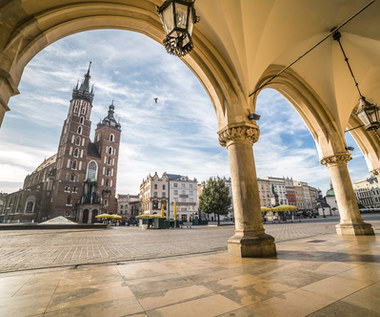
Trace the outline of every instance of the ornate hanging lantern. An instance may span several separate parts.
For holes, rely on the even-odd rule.
[[[194,0],[166,0],[161,7],[157,7],[157,11],[163,25],[166,35],[163,43],[168,53],[180,57],[184,56],[193,49],[193,45],[191,37],[194,24],[199,22],[199,18],[196,14],[194,6]]]

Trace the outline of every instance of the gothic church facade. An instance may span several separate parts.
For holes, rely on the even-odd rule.
[[[66,120],[64,122],[57,153],[47,159],[29,175],[25,179],[23,189],[6,196],[4,205],[0,215],[0,222],[39,222],[59,216],[64,216],[81,223],[94,223],[96,214],[105,213],[117,213],[116,191],[117,171],[121,129],[121,124],[115,120],[113,102],[109,107],[107,115],[97,124],[94,142],[90,140],[92,103],[94,96],[93,86],[90,90],[90,66],[80,86],[76,85],[73,90]]]

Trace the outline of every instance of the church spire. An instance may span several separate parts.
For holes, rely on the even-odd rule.
[[[84,76],[84,78],[78,90],[78,85],[73,89],[73,93],[72,95],[73,99],[84,99],[92,103],[93,97],[94,97],[93,86],[90,92],[90,80],[91,76],[90,75],[90,71],[92,63],[90,60],[89,65],[87,72]]]

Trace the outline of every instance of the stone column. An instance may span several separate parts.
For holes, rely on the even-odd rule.
[[[233,197],[235,224],[235,235],[228,240],[228,251],[230,255],[242,257],[268,257],[276,255],[276,249],[273,237],[266,234],[263,226],[259,195],[253,152],[252,147],[259,137],[259,129],[257,125],[249,123],[239,123],[235,124],[230,124],[226,127],[218,132],[220,144],[228,149]]]
[[[88,219],[87,223],[90,224],[92,224],[92,216],[93,210],[92,209],[88,211]]]
[[[79,216],[78,223],[83,223],[83,212],[82,208],[79,212]]]
[[[321,164],[328,167],[340,215],[340,223],[336,225],[336,230],[338,235],[346,236],[347,235],[353,236],[360,235],[375,235],[371,224],[364,223],[360,214],[350,177],[347,166],[347,162],[352,159],[349,153],[339,153],[334,155],[326,157],[321,160]]]

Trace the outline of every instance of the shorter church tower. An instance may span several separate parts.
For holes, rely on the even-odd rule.
[[[117,202],[115,197],[116,193],[117,172],[121,127],[120,123],[115,120],[114,113],[115,107],[112,100],[112,103],[109,107],[108,114],[102,121],[97,124],[97,128],[95,131],[95,144],[101,157],[101,160],[99,164],[99,171],[97,179],[99,191],[103,206],[104,211],[117,211]]]

